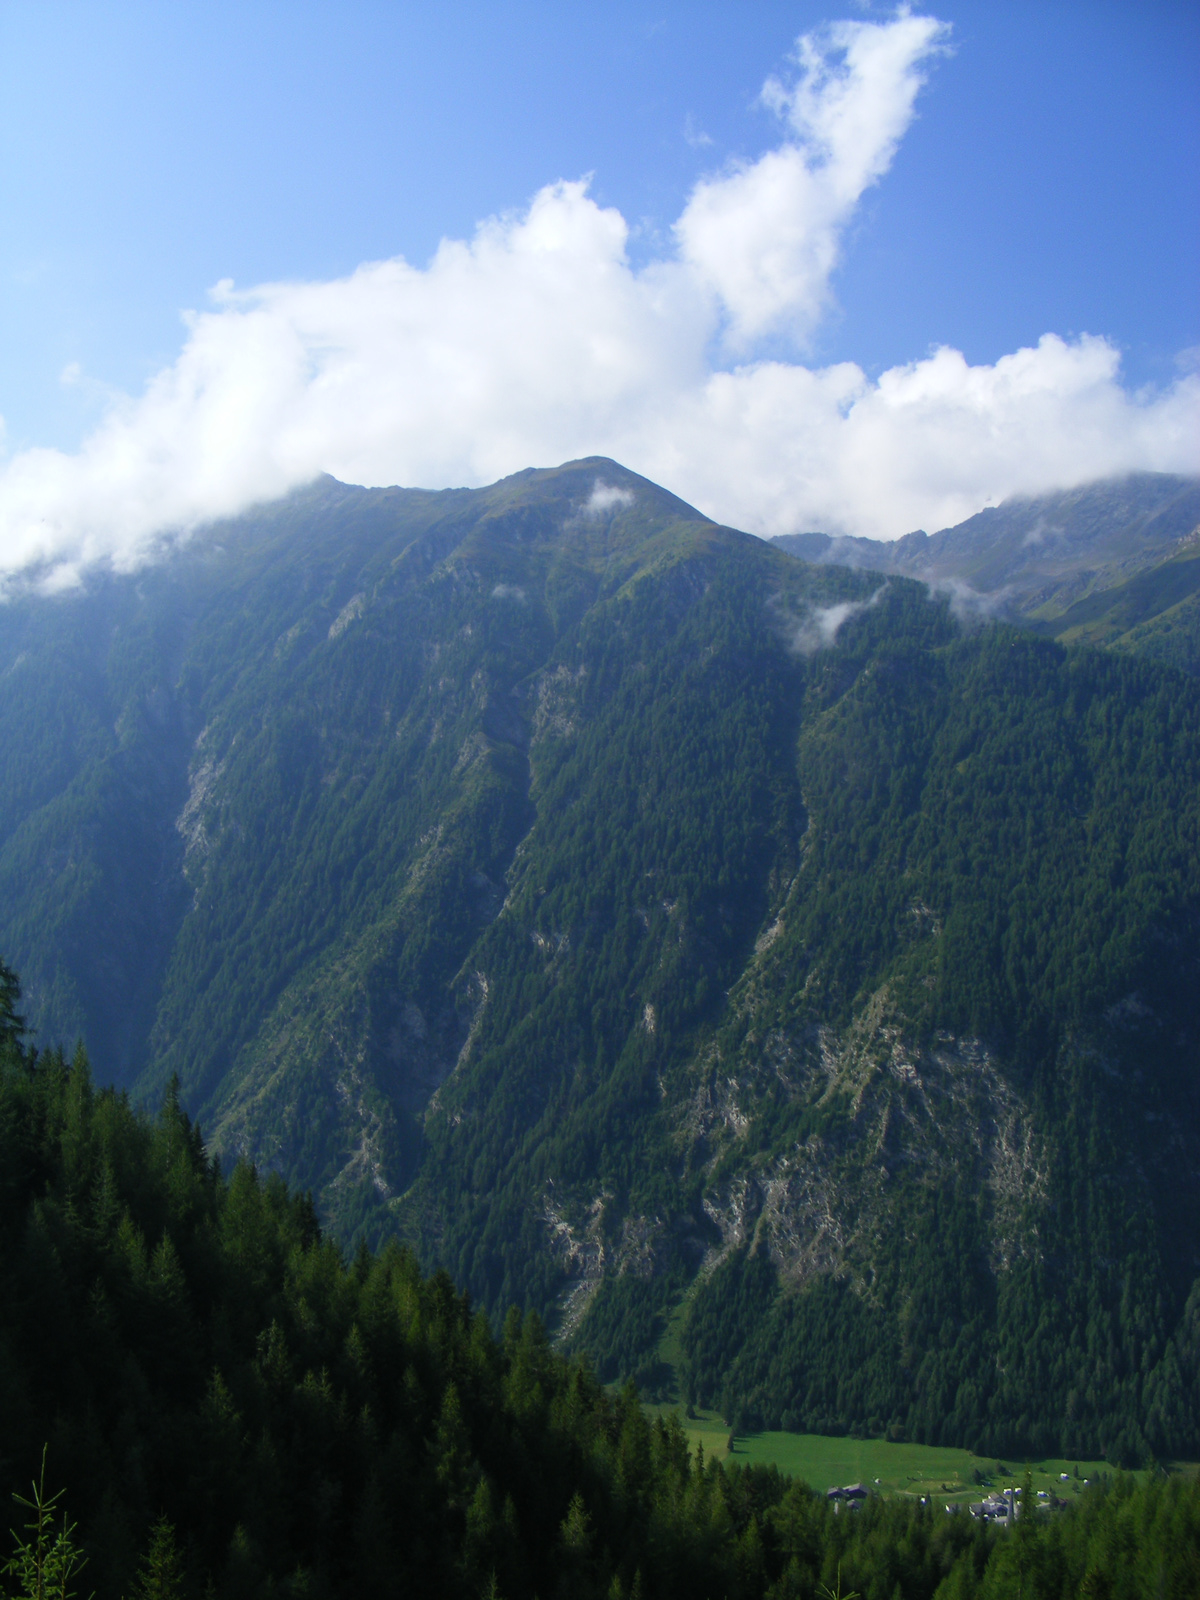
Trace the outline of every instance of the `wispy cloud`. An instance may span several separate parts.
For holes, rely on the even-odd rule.
[[[636,498],[635,492],[627,488],[607,484],[597,479],[593,486],[591,493],[583,508],[583,513],[593,518],[608,515],[633,504]]]
[[[935,594],[945,597],[951,612],[962,625],[969,626],[1011,615],[1009,604],[1013,591],[1009,586],[981,593],[960,577],[936,579],[930,586]]]
[[[713,146],[714,140],[698,124],[693,114],[689,112],[685,118],[683,133],[685,141],[692,147],[698,149],[709,148]]]
[[[837,602],[826,607],[811,606],[799,618],[787,614],[784,619],[784,631],[789,648],[795,653],[804,656],[811,656],[819,650],[833,645],[843,625],[854,616],[872,608],[879,603],[889,586],[886,581],[865,600]]]
[[[216,287],[209,310],[189,315],[182,352],[137,398],[117,397],[79,451],[22,450],[0,468],[0,575],[35,564],[48,583],[62,585],[95,560],[129,569],[154,557],[162,541],[327,472],[352,483],[436,486],[481,484],[521,468],[603,453],[666,485],[720,520],[766,534],[816,527],[883,537],[943,526],[1013,493],[1033,493],[1128,469],[1200,470],[1200,375],[1189,369],[1161,392],[1130,394],[1121,384],[1118,351],[1103,339],[1052,336],[983,367],[946,348],[871,380],[852,362],[823,368],[755,355],[760,338],[803,340],[824,308],[844,232],[864,191],[886,173],[947,30],[934,19],[902,13],[888,22],[843,22],[800,39],[789,76],[768,80],[763,97],[780,119],[781,140],[760,159],[703,177],[676,224],[674,252],[637,269],[628,260],[626,219],[590,198],[586,181],[550,184],[521,212],[484,221],[470,241],[445,241],[424,269],[398,259],[368,264],[338,281]]]

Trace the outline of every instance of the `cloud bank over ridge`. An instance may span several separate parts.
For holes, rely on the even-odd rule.
[[[96,560],[134,568],[167,537],[280,494],[323,471],[360,484],[479,485],[518,469],[596,453],[613,456],[724,521],[768,535],[810,527],[887,537],[947,525],[1012,493],[1032,493],[1130,469],[1200,471],[1200,377],[1191,373],[1161,392],[1131,395],[1121,386],[1119,352],[1103,338],[1044,338],[984,367],[945,347],[872,380],[852,362],[812,369],[798,357],[827,304],[845,230],[866,190],[886,174],[947,29],[933,18],[900,13],[889,22],[841,22],[799,40],[790,79],[769,78],[762,99],[780,120],[780,142],[764,156],[701,178],[674,228],[675,253],[639,268],[630,263],[626,220],[590,198],[586,180],[545,186],[523,212],[484,221],[470,241],[445,241],[424,269],[398,259],[365,265],[339,281],[216,287],[209,310],[189,315],[182,353],[135,398],[120,398],[77,453],[26,449],[0,465],[0,574],[37,565],[52,588]],[[762,340],[798,354],[761,359]]]

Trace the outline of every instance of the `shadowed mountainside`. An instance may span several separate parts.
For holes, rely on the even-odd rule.
[[[403,1235],[490,1311],[533,1305],[601,1369],[714,1403],[745,1422],[878,1432],[999,1449],[1188,1453],[1200,1410],[1200,1111],[1197,1107],[1200,685],[1122,651],[1072,650],[999,624],[963,628],[949,599],[907,578],[807,562],[708,519],[615,463],[594,458],[472,491],[355,490],[330,480],[202,534],[144,573],[95,577],[77,594],[16,597],[0,610],[0,931],[42,1038],[86,1037],[100,1073],[156,1099],[173,1076],[222,1157],[244,1154],[307,1189],[343,1237]]]

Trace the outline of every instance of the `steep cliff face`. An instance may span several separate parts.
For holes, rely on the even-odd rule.
[[[989,1267],[1001,1271],[1034,1249],[1032,1216],[1047,1209],[1049,1154],[1030,1107],[1007,1079],[987,1043],[942,1032],[925,1044],[892,1012],[886,990],[876,993],[844,1033],[818,1026],[808,1038],[793,1039],[781,1030],[749,1045],[738,1075],[726,1075],[716,1055],[698,1064],[696,1093],[685,1104],[677,1138],[683,1159],[704,1176],[704,1210],[721,1232],[720,1247],[704,1263],[709,1270],[738,1247],[767,1254],[783,1286],[799,1290],[822,1274],[850,1278],[867,1291],[878,1247],[894,1223],[893,1202],[899,1177],[931,1190],[965,1183],[984,1198]],[[768,1115],[777,1085],[787,1100],[829,1114],[824,1127],[776,1152],[758,1149],[751,1133]]]
[[[172,1078],[224,1157],[246,1156],[308,1187],[343,1238],[401,1233],[495,1313],[515,1301],[536,1307],[609,1376],[632,1372],[766,1422],[899,1431],[1002,1448],[1192,1449],[1200,1357],[1186,1307],[1200,1269],[1197,1071],[1200,884],[1200,689],[1185,676],[1118,653],[1074,650],[958,614],[950,600],[909,579],[804,562],[707,519],[612,462],[590,460],[472,492],[357,491],[328,482],[196,540],[155,570],[55,601],[30,597],[0,612],[0,928],[42,1035],[87,1035],[100,1071],[154,1098]]]

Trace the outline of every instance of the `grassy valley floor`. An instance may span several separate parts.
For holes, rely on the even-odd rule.
[[[661,1404],[644,1407],[650,1415],[677,1413],[695,1452],[701,1446],[706,1457],[752,1465],[770,1465],[819,1491],[859,1483],[885,1498],[898,1496],[963,1507],[985,1495],[1024,1484],[1025,1461],[987,1459],[961,1449],[840,1436],[770,1432],[732,1436],[725,1421],[715,1412],[698,1410],[688,1418],[679,1405]],[[1116,1475],[1118,1469],[1102,1460],[1046,1460],[1029,1464],[1034,1492],[1072,1503],[1091,1481]],[[1191,1476],[1200,1475],[1200,1463],[1174,1462],[1169,1470]],[[1132,1474],[1140,1482],[1148,1474],[1141,1472]]]
[[[868,1439],[771,1432],[737,1437],[732,1458],[743,1462],[770,1464],[820,1490],[859,1482],[884,1495],[900,1495],[962,1505],[981,1498],[984,1494],[1022,1486],[1027,1463],[980,1458],[965,1450]],[[1103,1462],[1049,1460],[1030,1464],[1033,1491],[1069,1501],[1082,1493],[1086,1482],[1117,1470]]]

